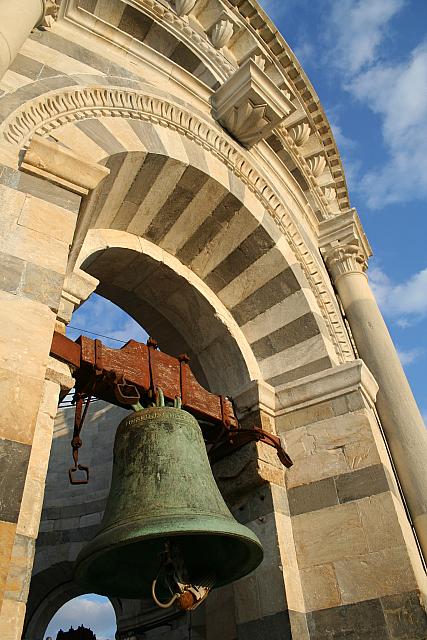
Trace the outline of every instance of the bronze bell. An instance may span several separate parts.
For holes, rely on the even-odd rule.
[[[99,532],[95,537],[79,554],[76,564],[76,580],[88,590],[103,595],[127,598],[146,598],[152,594],[158,605],[162,606],[160,599],[169,598],[168,607],[176,598],[183,608],[190,609],[194,603],[205,598],[211,587],[218,587],[237,580],[255,569],[262,561],[263,551],[259,540],[252,531],[235,520],[226,505],[213,478],[201,430],[195,418],[182,409],[160,406],[142,410],[128,416],[119,425],[115,439],[112,481],[106,508]]]

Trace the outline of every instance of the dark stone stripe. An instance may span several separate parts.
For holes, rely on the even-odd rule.
[[[373,496],[390,490],[385,467],[381,464],[371,466],[308,484],[302,485],[288,489],[288,498],[290,515],[294,516],[348,502]]]
[[[113,228],[118,228],[126,230],[133,219],[139,207],[146,197],[156,178],[167,162],[167,156],[152,155],[148,155],[141,167],[124,199],[123,203],[120,207],[116,217],[120,219],[120,224],[116,223],[116,218],[112,223]],[[123,213],[124,209],[126,212],[125,216]]]
[[[118,28],[138,40],[143,41],[153,24],[153,20],[147,15],[131,6],[126,6],[121,18]]]
[[[237,626],[237,640],[292,640],[291,627],[289,617],[289,612],[286,610],[278,613],[238,625]]]
[[[169,230],[180,215],[192,201],[197,193],[202,188],[209,178],[206,174],[193,167],[189,166],[184,172],[176,186],[145,232],[144,236],[149,240],[155,243],[159,243],[160,241]]]
[[[149,153],[159,154],[160,149],[166,157],[168,154],[161,140],[154,127],[151,123],[144,122],[139,120],[129,119],[128,123],[139,138]]]
[[[310,640],[425,640],[427,636],[427,616],[420,603],[418,592],[414,591],[395,595],[382,597],[345,605],[305,613],[290,611],[290,618],[292,622],[292,637],[297,638],[296,629],[303,629],[305,621],[309,631]],[[281,636],[255,636],[263,639],[267,637],[272,640]]]
[[[281,352],[319,334],[320,330],[315,313],[310,312],[302,316],[287,324],[270,334],[258,340],[251,345],[256,358],[261,360],[273,355]]]
[[[8,254],[0,253],[0,289],[16,295],[21,295],[25,297],[49,306],[52,310],[57,311],[59,306],[64,278],[64,276],[54,271],[39,266]]]
[[[95,142],[98,146],[105,150],[109,155],[126,152],[127,150],[107,128],[97,119],[94,118],[77,122],[76,126]]]
[[[0,167],[0,183],[10,188],[36,197],[64,208],[75,213],[79,211],[81,200],[81,196],[38,177],[21,172],[8,167]]]
[[[91,13],[93,13],[95,10],[97,2],[97,0],[80,0],[78,6],[83,9]]]
[[[70,529],[50,531],[46,532],[39,532],[37,540],[37,547],[48,546],[54,546],[68,543],[89,541],[94,537],[99,529],[100,525],[98,524],[85,527],[78,527]]]
[[[6,439],[0,439],[0,520],[12,523],[16,523],[18,519],[31,449],[30,445],[21,443]]]
[[[104,57],[91,51],[72,41],[64,38],[50,31],[35,31],[30,36],[30,38],[43,44],[55,50],[104,73],[108,76],[114,75],[133,78],[140,81],[139,78],[126,69],[116,64]]]
[[[201,61],[184,43],[180,42],[169,58],[174,62],[191,73],[193,73],[201,63]]]
[[[275,246],[275,242],[269,235],[263,227],[259,226],[208,275],[205,279],[206,283],[215,293],[222,289],[261,257]]]
[[[269,384],[275,387],[285,384],[291,381],[300,379],[318,372],[331,368],[332,364],[330,358],[327,356],[314,361],[291,370],[272,377],[267,380]]]
[[[83,502],[77,504],[67,505],[59,507],[45,507],[42,512],[42,520],[57,520],[70,518],[104,511],[107,502],[107,498],[97,500],[85,503]]]
[[[76,86],[78,83],[69,76],[63,75],[56,76],[30,83],[3,97],[0,101],[0,121],[4,119],[17,109],[29,101],[47,92],[62,88]]]
[[[21,75],[33,80],[37,80],[42,78],[61,75],[60,72],[34,59],[28,57],[22,54],[18,54],[10,66],[9,69]]]
[[[199,227],[195,233],[188,239],[178,252],[177,256],[184,264],[188,265],[200,252],[221,230],[224,224],[229,223],[236,213],[241,209],[242,205],[240,201],[224,189],[224,198],[217,206],[212,213]]]
[[[283,271],[250,295],[230,310],[240,327],[245,324],[291,295],[297,292],[301,289],[300,285],[295,276],[292,269],[289,267]]]

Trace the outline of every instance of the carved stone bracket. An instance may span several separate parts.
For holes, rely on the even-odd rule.
[[[277,126],[294,110],[294,106],[288,99],[253,60],[248,60],[226,83],[219,88],[212,98],[213,115],[225,129],[245,147],[250,148],[255,144],[268,136],[273,129]]]
[[[177,15],[181,17],[189,14],[190,12],[194,7],[196,3],[196,0],[175,0],[175,10],[177,14]]]
[[[223,11],[217,20],[211,28],[209,36],[214,47],[219,50],[226,46],[229,42],[235,30],[238,26],[236,23],[228,13]]]
[[[20,169],[25,172],[33,174],[66,188],[80,195],[86,195],[92,190],[110,173],[109,169],[96,163],[89,162],[57,144],[35,135],[32,139],[21,164]]]
[[[318,154],[320,155],[313,156],[307,159],[307,163],[311,172],[312,172],[313,176],[317,178],[323,173],[326,167],[326,157],[322,154]]]
[[[295,143],[298,147],[303,146],[307,142],[309,138],[311,133],[311,129],[309,123],[301,123],[288,129],[289,134]]]

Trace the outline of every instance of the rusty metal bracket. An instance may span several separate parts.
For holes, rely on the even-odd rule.
[[[75,342],[55,331],[50,354],[71,366],[76,380],[76,411],[72,444],[74,465],[68,472],[71,484],[86,484],[89,479],[89,468],[78,463],[78,456],[82,443],[80,435],[92,396],[121,407],[139,409],[153,402],[157,389],[161,388],[166,401],[173,404],[179,396],[182,401],[182,407],[197,418],[201,427],[211,461],[215,462],[250,442],[259,441],[275,448],[283,465],[290,468],[292,461],[284,450],[278,437],[259,428],[245,429],[240,427],[231,398],[210,393],[198,383],[189,365],[189,358],[185,354],[176,359],[158,349],[157,341],[151,338],[144,344],[131,340],[120,349],[109,348],[100,341],[81,336]],[[79,470],[86,474],[85,480],[77,480],[75,475]]]

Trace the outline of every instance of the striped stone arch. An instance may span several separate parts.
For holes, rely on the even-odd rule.
[[[345,357],[339,351],[336,331],[331,331],[330,316],[319,308],[319,293],[309,280],[314,276],[309,271],[306,249],[295,225],[292,236],[278,216],[278,201],[273,211],[267,200],[268,183],[260,178],[258,185],[250,182],[257,176],[237,176],[230,160],[227,167],[211,139],[205,146],[175,130],[147,120],[103,115],[50,128],[49,136],[79,154],[106,165],[111,173],[85,203],[84,216],[92,230],[87,237],[79,259],[80,265],[102,282],[99,291],[117,302],[150,330],[147,302],[153,307],[153,333],[158,335],[160,325],[177,324],[185,342],[199,358],[208,358],[209,348],[200,323],[198,340],[194,328],[194,312],[184,313],[178,289],[186,282],[196,293],[199,318],[210,316],[203,311],[205,303],[212,306],[211,316],[219,326],[212,330],[212,342],[231,334],[244,355],[249,378],[261,377],[274,386],[329,368]],[[156,295],[156,278],[168,280],[167,272],[174,274],[164,294]],[[290,247],[298,244],[299,256]],[[269,199],[277,198],[272,191]],[[212,356],[216,366],[221,364]]]

